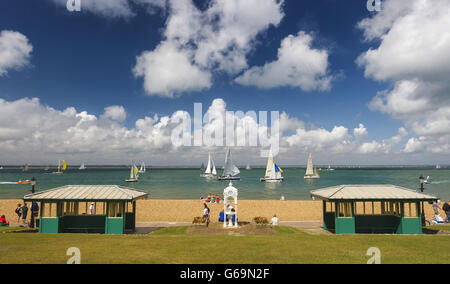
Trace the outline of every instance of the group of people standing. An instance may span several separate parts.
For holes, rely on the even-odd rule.
[[[200,197],[200,201],[207,203],[220,203],[221,199],[220,201],[220,195],[216,195],[209,193],[210,194],[206,197],[208,198]]]
[[[29,225],[32,228],[36,227],[36,219],[39,215],[39,206],[37,202],[32,202],[32,203],[29,209],[28,206],[26,202],[23,205],[19,204],[15,210],[15,212],[18,217],[17,222],[25,225]],[[30,221],[28,224],[27,219],[29,213],[30,211]]]

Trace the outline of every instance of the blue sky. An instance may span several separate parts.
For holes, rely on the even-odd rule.
[[[137,120],[144,117],[169,116],[177,110],[193,112],[193,102],[202,102],[207,109],[218,97],[224,101],[228,110],[278,110],[305,123],[307,129],[323,129],[330,132],[335,126],[344,126],[352,137],[354,129],[363,124],[367,131],[365,142],[380,141],[396,136],[400,128],[404,127],[408,133],[392,150],[400,155],[409,139],[420,139],[420,133],[414,133],[410,119],[391,112],[368,107],[378,92],[392,89],[400,80],[396,75],[383,80],[364,74],[369,63],[358,66],[356,59],[369,50],[380,47],[381,36],[369,41],[365,35],[368,29],[361,29],[356,26],[365,19],[375,19],[384,16],[367,10],[365,0],[340,1],[336,0],[304,1],[285,1],[281,6],[282,19],[279,23],[260,30],[251,42],[245,52],[247,67],[231,74],[219,69],[200,66],[211,74],[211,86],[198,90],[189,90],[176,91],[171,98],[149,92],[144,85],[144,77],[133,74],[138,57],[146,51],[152,52],[166,40],[164,34],[172,13],[170,1],[154,1],[162,4],[144,5],[138,1],[114,0],[120,4],[125,2],[134,15],[130,16],[110,16],[82,4],[82,12],[69,12],[62,0],[31,1],[17,0],[0,2],[0,31],[13,31],[24,35],[32,47],[26,66],[11,68],[0,79],[0,98],[7,102],[12,102],[26,98],[39,98],[40,104],[61,111],[73,107],[79,112],[84,111],[99,118],[108,106],[121,106],[126,112],[126,120],[121,121],[122,126],[129,129],[134,127]],[[282,41],[290,35],[296,36],[301,30],[312,37],[311,49],[327,52],[327,75],[333,78],[327,91],[316,88],[308,90],[292,86],[277,86],[266,89],[256,86],[238,84],[235,79],[251,68],[275,61]],[[194,1],[198,11],[207,11],[211,1]],[[418,156],[409,162],[435,163]],[[354,161],[364,161],[365,157],[357,157]],[[388,3],[394,9],[396,0]],[[147,7],[152,7],[153,12],[149,13]]]

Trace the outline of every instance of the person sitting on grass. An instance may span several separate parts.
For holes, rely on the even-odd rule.
[[[0,222],[2,222],[2,226],[9,226],[9,222],[6,221],[5,215],[2,215],[0,218]]]
[[[435,220],[432,220],[432,224],[437,225],[445,224],[444,219],[438,214],[436,215],[435,216]]]
[[[275,213],[271,221],[271,225],[274,226],[278,226],[278,223],[279,221]]]

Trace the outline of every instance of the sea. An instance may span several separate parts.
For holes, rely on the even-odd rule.
[[[251,170],[241,169],[241,181],[233,181],[233,186],[238,189],[239,199],[250,200],[279,200],[282,194],[288,200],[311,200],[309,191],[332,186],[348,184],[389,184],[401,186],[414,190],[420,188],[419,177],[430,175],[433,183],[425,186],[425,192],[437,196],[442,200],[450,200],[450,169],[412,168],[338,168],[334,171],[323,170],[319,172],[321,178],[317,180],[304,180],[305,168],[298,168],[293,167],[284,169],[284,182],[275,184],[260,182],[260,177],[264,176],[265,168],[255,168]],[[75,168],[70,168],[62,175],[51,174],[55,169],[46,170],[32,168],[25,172],[18,168],[6,168],[0,171],[0,182],[13,182],[32,178],[36,178],[36,192],[50,189],[66,185],[121,185],[147,192],[150,199],[182,199],[191,200],[206,196],[210,193],[222,195],[224,189],[228,186],[228,182],[200,177],[202,170],[190,168],[147,168],[147,173],[140,175],[138,183],[128,183],[124,181],[129,177],[130,169],[126,167],[104,168],[87,166],[87,170],[79,170]],[[19,199],[31,192],[31,185],[11,185],[0,185],[0,199]]]

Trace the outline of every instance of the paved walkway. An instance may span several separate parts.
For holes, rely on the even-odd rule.
[[[322,227],[322,221],[281,221],[279,225],[293,227],[303,230],[307,233],[314,235],[327,235],[332,234],[328,231],[324,231]]]
[[[302,230],[310,234],[315,235],[322,235],[331,234],[331,233],[322,229],[322,221],[281,221],[280,224],[282,226],[288,226],[297,228]],[[189,226],[192,224],[189,222],[142,222],[136,224],[136,234],[148,234],[157,230],[168,227],[179,226]]]

